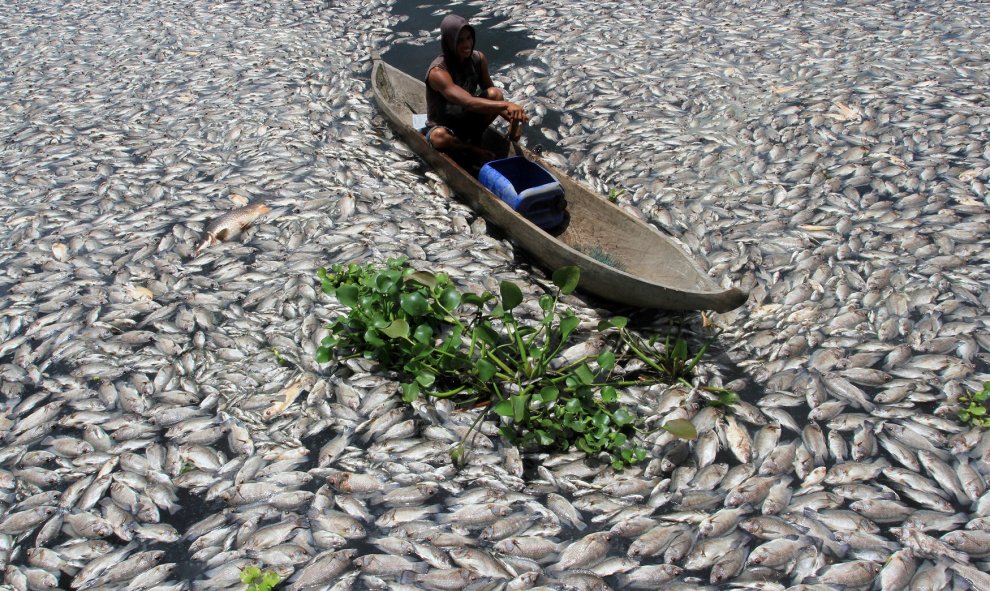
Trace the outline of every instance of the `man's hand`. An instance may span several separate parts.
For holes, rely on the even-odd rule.
[[[528,118],[522,106],[511,102],[507,102],[507,105],[500,114],[505,119],[510,123],[524,123],[528,121]]]

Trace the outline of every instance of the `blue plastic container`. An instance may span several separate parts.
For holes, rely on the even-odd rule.
[[[536,225],[546,230],[551,230],[561,225],[565,218],[566,203],[563,190],[559,183],[547,170],[535,163],[520,156],[487,162],[480,170],[478,178],[481,183],[511,207]]]

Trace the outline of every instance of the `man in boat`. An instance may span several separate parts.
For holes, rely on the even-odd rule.
[[[494,86],[489,73],[488,61],[483,53],[475,49],[475,31],[465,18],[450,13],[441,21],[441,54],[434,59],[428,69],[426,77],[427,123],[423,133],[434,148],[455,155],[462,155],[484,162],[494,159],[496,154],[480,146],[482,133],[499,115],[510,123],[515,137],[509,137],[516,142],[521,134],[521,125],[529,119],[522,106],[505,100],[502,90]]]

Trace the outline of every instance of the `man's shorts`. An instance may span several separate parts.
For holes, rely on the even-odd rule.
[[[469,113],[456,119],[447,121],[443,124],[428,126],[424,128],[423,133],[431,147],[434,147],[431,139],[431,135],[434,130],[438,128],[443,128],[462,141],[473,144],[478,144],[485,130],[489,125],[488,117],[474,113]]]

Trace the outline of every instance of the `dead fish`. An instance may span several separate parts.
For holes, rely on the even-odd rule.
[[[338,221],[342,222],[348,220],[354,212],[356,207],[356,200],[354,196],[351,192],[346,192],[340,199],[338,206]]]
[[[270,207],[263,203],[256,203],[234,209],[210,221],[206,227],[199,243],[194,252],[194,256],[198,255],[205,248],[233,238],[237,236],[260,216],[271,211]]]

